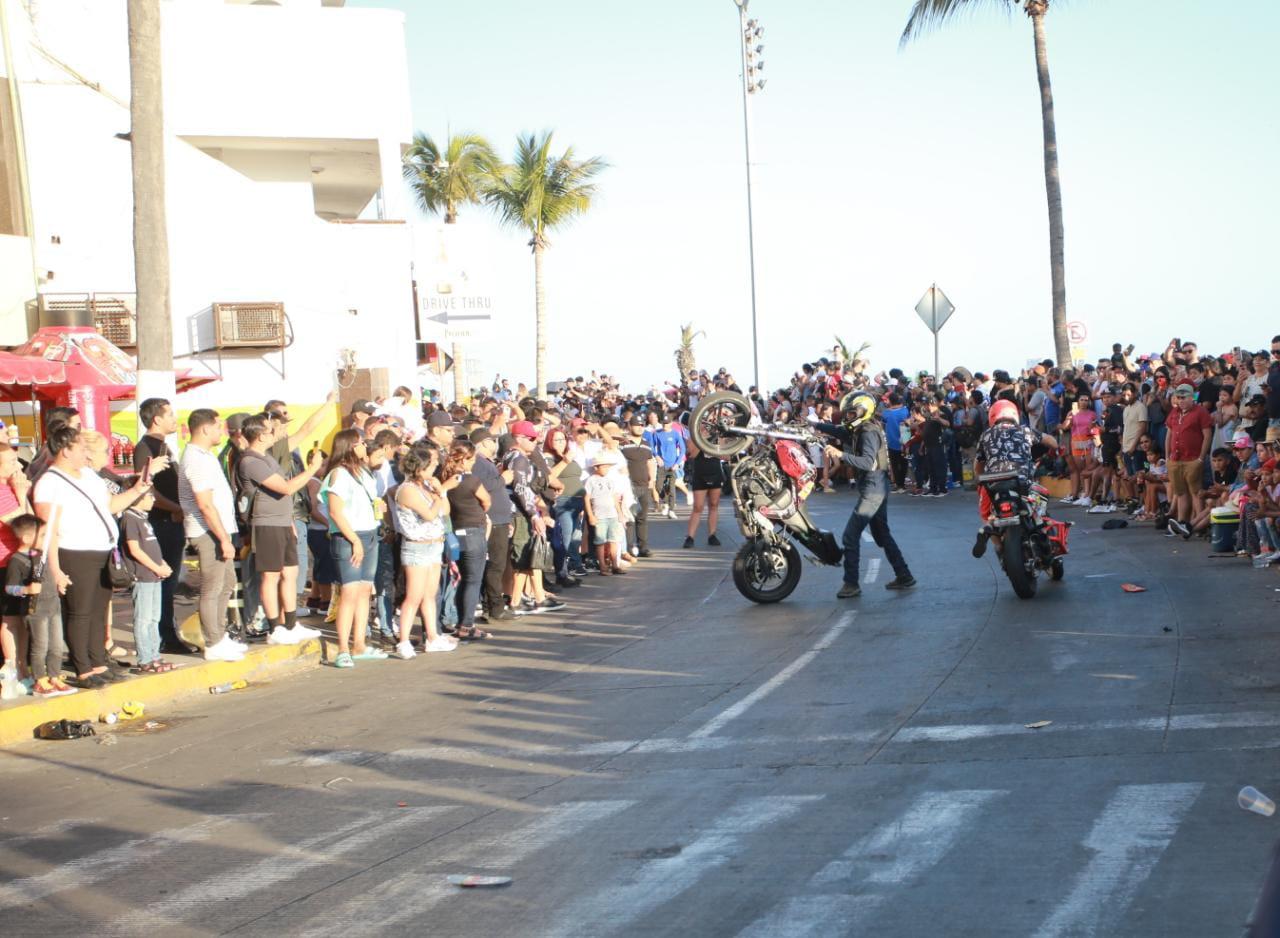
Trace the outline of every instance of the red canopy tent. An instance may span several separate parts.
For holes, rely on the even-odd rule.
[[[97,330],[87,327],[47,326],[38,330],[27,342],[10,352],[0,351],[0,400],[19,402],[37,400],[45,405],[75,407],[80,413],[83,426],[110,435],[110,401],[135,398],[137,378],[135,360],[103,337]],[[214,376],[198,376],[183,368],[176,376],[177,391],[181,392],[217,380]]]

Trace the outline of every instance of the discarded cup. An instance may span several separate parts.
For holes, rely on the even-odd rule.
[[[119,718],[117,713],[108,711],[99,715],[98,719],[100,723],[110,725],[117,723]]]
[[[248,682],[242,679],[213,686],[208,689],[211,694],[222,694],[231,692],[235,690],[243,689],[248,686]]]
[[[1238,793],[1238,803],[1241,808],[1269,818],[1275,811],[1275,802],[1252,786],[1246,786]]]

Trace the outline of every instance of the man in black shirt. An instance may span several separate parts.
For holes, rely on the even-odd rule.
[[[925,420],[922,428],[923,450],[927,461],[930,491],[924,497],[944,497],[947,491],[947,468],[946,449],[943,437],[944,431],[951,426],[952,412],[941,402],[942,392],[935,392],[935,396],[926,403]]]
[[[492,622],[510,618],[511,614],[506,607],[503,587],[510,561],[510,541],[514,516],[514,507],[503,476],[493,461],[497,454],[497,441],[487,429],[480,428],[472,432],[471,441],[476,447],[477,457],[472,472],[479,478],[490,496],[490,506],[487,513],[491,525],[488,540],[488,560],[485,569],[482,591],[482,602],[488,622]]]
[[[634,530],[634,539],[632,546],[638,547],[637,556],[643,558],[653,556],[648,546],[648,514],[653,504],[652,498],[656,477],[656,460],[652,450],[643,439],[644,421],[636,415],[628,423],[629,436],[620,449],[625,459],[632,491],[636,499],[634,510],[634,522],[627,524],[629,534]]]
[[[153,457],[169,456],[169,467],[158,473],[151,480],[155,497],[154,505],[148,513],[164,562],[171,571],[161,582],[161,611],[159,629],[162,653],[181,653],[187,650],[176,634],[174,623],[174,594],[179,578],[185,542],[182,511],[178,503],[178,484],[177,459],[165,439],[177,431],[177,416],[170,402],[161,398],[148,398],[139,405],[139,421],[147,429],[135,447],[133,457],[135,471],[142,472]]]

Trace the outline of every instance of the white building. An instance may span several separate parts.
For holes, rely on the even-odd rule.
[[[414,383],[416,364],[412,280],[413,230],[406,222],[408,191],[401,178],[401,155],[412,134],[403,16],[395,11],[343,8],[343,0],[165,0],[162,31],[167,190],[175,365],[221,375],[222,380],[184,395],[181,405],[255,408],[272,396],[299,403],[317,402],[334,387],[344,354],[356,365],[343,379],[347,398]],[[133,285],[127,26],[124,0],[0,0],[7,12],[9,48],[5,70],[16,82],[30,196],[31,231],[24,225],[10,89],[0,95],[0,345],[18,344],[35,326],[34,288],[48,307],[96,298],[103,332],[128,348],[128,313],[110,322],[111,311],[131,309]],[[282,309],[286,348],[270,346]]]

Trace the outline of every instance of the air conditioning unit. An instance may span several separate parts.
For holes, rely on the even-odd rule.
[[[214,303],[212,307],[215,330],[215,347],[220,349],[231,348],[283,348],[285,343],[284,304],[276,302],[240,302],[236,303]]]
[[[133,299],[121,296],[108,296],[96,295],[91,302],[91,309],[95,328],[110,342],[120,348],[135,348],[137,344],[136,315]]]

